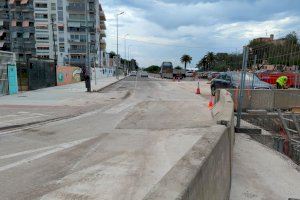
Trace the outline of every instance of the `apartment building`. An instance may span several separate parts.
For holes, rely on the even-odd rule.
[[[57,40],[57,29],[56,20],[57,16],[56,11],[56,0],[34,0],[34,14],[35,39],[36,57],[41,58],[50,59],[54,59],[55,52],[58,49],[54,47],[54,44]],[[53,22],[53,27],[52,25]]]
[[[27,0],[0,0],[0,25],[1,29],[0,34],[0,50],[11,51],[15,52],[17,61],[25,61],[26,59],[35,55],[35,37],[34,18],[34,14],[33,1]]]
[[[97,30],[97,28],[100,24],[100,19],[99,15],[100,13],[98,0],[84,0],[86,1],[78,0],[57,0],[62,6],[62,10],[57,11],[61,13],[58,16],[58,23],[61,28],[59,28],[58,39],[59,37],[59,59],[58,63],[64,63],[64,65],[71,65],[78,66],[82,67],[86,65],[87,55],[92,66],[99,62],[100,49],[99,46],[100,30]]]
[[[9,30],[10,24],[9,11],[8,4],[8,0],[0,0],[0,50],[7,51],[9,51],[11,47],[10,33]]]
[[[82,67],[86,65],[87,57],[89,57],[91,66],[95,64],[100,65],[100,61],[106,47],[105,38],[105,15],[98,0],[0,0],[0,50],[3,50],[16,52],[17,60],[26,60],[26,58],[35,57],[50,59],[54,59],[56,52],[58,65],[70,65]]]

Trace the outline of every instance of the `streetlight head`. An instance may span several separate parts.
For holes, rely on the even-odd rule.
[[[118,14],[118,15],[122,15],[126,12],[123,11]]]

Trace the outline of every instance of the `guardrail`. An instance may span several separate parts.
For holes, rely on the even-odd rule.
[[[151,190],[143,200],[225,200],[229,199],[231,184],[232,158],[232,154],[234,142],[233,106],[233,102],[229,93],[225,90],[221,90],[219,99],[212,111],[212,113],[217,125],[213,126],[211,132],[203,136],[192,148]]]

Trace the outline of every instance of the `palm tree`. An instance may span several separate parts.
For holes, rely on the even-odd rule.
[[[191,63],[192,59],[192,57],[186,54],[182,56],[181,59],[181,63],[184,63],[185,67],[185,71],[186,69],[187,63]]]
[[[199,61],[198,66],[199,67],[203,67],[204,70],[206,70],[207,66],[207,62],[208,64],[207,60],[207,56],[206,55]]]
[[[212,68],[212,64],[214,64],[215,60],[215,56],[213,52],[208,52],[206,56],[207,58],[207,63],[210,69]]]

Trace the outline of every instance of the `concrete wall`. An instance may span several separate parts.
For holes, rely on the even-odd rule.
[[[80,75],[82,71],[79,67],[65,66],[58,66],[57,69],[57,85],[59,86],[76,83],[81,81],[81,79]]]
[[[211,129],[211,133],[204,135],[182,159],[164,176],[162,180],[155,185],[150,192],[146,195],[145,200],[217,200],[225,200],[229,199],[231,184],[232,158],[232,153],[234,141],[233,110],[233,103],[229,94],[225,90],[221,90],[220,99],[212,111],[216,124]]]
[[[243,103],[242,108],[243,106],[243,110],[251,109],[260,110],[258,109],[263,109],[268,111],[272,111],[278,109],[289,109],[293,107],[299,107],[300,105],[300,90],[296,89],[282,90],[254,90],[246,89],[244,92]],[[232,97],[234,101],[234,105],[235,109],[237,109],[239,92],[238,90],[231,89],[227,90],[232,94]],[[217,97],[218,99],[218,95],[217,93]]]

